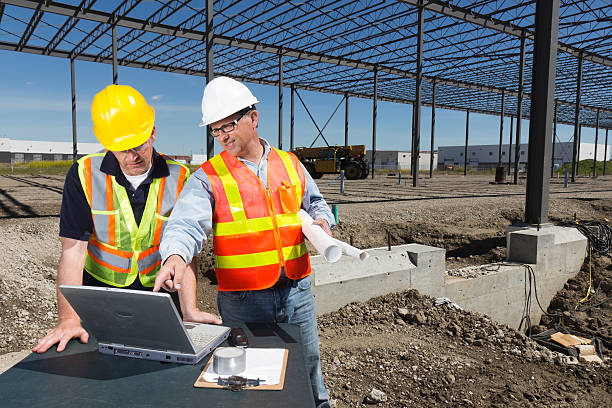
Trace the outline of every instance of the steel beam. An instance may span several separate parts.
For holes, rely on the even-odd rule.
[[[607,160],[608,142],[608,130],[610,129],[606,129],[605,137],[604,154],[603,177],[604,176],[606,175]]]
[[[349,97],[348,93],[345,93],[345,114],[344,135],[345,133],[344,142],[345,146],[349,146]]]
[[[526,35],[521,36],[520,56],[519,65],[520,63],[519,72],[518,97],[517,106],[517,115],[516,138],[514,169],[514,184],[518,184],[518,179],[520,156],[521,130],[522,108],[523,98],[524,80],[525,58],[525,49]]]
[[[206,30],[204,38],[206,41],[206,80],[207,84],[214,79],[214,45],[213,41],[214,37],[214,26],[213,22],[214,12],[213,6],[214,0],[206,0]],[[214,155],[214,139],[211,133],[210,126],[206,126],[206,135],[207,159],[210,160]]]
[[[372,113],[372,118],[373,122],[372,129],[372,151],[371,178],[374,179],[375,170],[376,148],[376,130],[377,108],[378,86],[378,70],[374,70],[374,92],[372,100],[373,100]]]
[[[117,84],[118,82],[118,73],[117,52],[117,36],[116,25],[113,24],[112,29],[112,49],[113,71],[113,84]]]
[[[577,166],[579,159],[578,153],[579,147],[580,118],[580,101],[581,97],[582,77],[583,59],[580,55],[578,58],[578,70],[576,80],[577,83],[576,88],[576,101],[575,105],[574,128],[574,138],[572,160],[572,168],[571,181],[575,182]]]
[[[290,109],[290,150],[294,150],[294,130],[295,126],[294,107],[294,103],[295,85],[291,85]]]
[[[413,133],[412,136],[412,152],[411,156],[412,172],[412,183],[413,187],[418,187],[419,166],[420,144],[420,130],[421,108],[421,95],[423,68],[423,22],[424,12],[422,0],[418,0],[417,17],[417,32],[416,75],[415,104]]]
[[[281,53],[278,59],[278,75],[279,79],[278,86],[278,149],[282,151],[282,137],[283,131],[282,133],[283,122],[282,124],[283,116],[283,57]]]
[[[72,118],[72,125],[73,147],[73,163],[76,163],[77,159],[78,152],[77,135],[76,112],[76,105],[75,82],[75,78],[74,59],[70,59],[70,65],[71,87],[71,96]]]
[[[513,135],[514,116],[510,116],[511,120],[510,125],[509,146],[508,153],[508,175],[509,177],[511,173],[512,155]]]
[[[557,133],[557,125],[558,109],[558,105],[555,101],[554,113],[553,126],[552,143],[551,164],[551,177],[553,177],[554,173],[555,150],[555,149]]]
[[[551,140],[554,103],[559,15],[560,0],[536,0],[534,53],[532,75],[532,96],[529,127],[528,166],[526,189],[525,222],[529,224],[548,223],[551,147]]]
[[[597,110],[596,117],[595,139],[594,146],[594,153],[593,174],[593,178],[597,177],[597,163],[598,141],[599,124],[600,120],[600,114],[599,110]]]
[[[466,112],[465,138],[464,157],[464,176],[467,176],[468,156],[469,131],[469,116],[470,112],[469,108]]]
[[[505,96],[503,92],[502,91],[501,100],[500,122],[500,130],[499,145],[498,158],[498,162],[497,166],[500,167],[502,164],[502,156],[503,136],[504,114],[505,109],[504,111]]]
[[[453,5],[448,2],[439,0],[428,0],[424,7],[429,10],[443,15],[457,19],[520,38],[525,35],[532,40],[535,38],[535,33],[527,30],[519,26],[475,12],[472,10]],[[584,56],[587,60],[607,66],[612,67],[612,59],[593,53],[586,53]],[[576,56],[583,51],[570,45],[560,43],[556,45],[559,50],[572,55]],[[400,0],[398,1],[416,6],[420,0]]]
[[[435,125],[435,119],[436,97],[436,83],[435,78],[432,84],[432,92],[431,115],[431,132],[430,155],[430,178],[433,178],[434,162],[434,147]]]
[[[275,54],[283,53],[285,56],[325,63],[373,71],[376,69],[380,72],[388,73],[405,78],[415,78],[416,74],[408,71],[341,57],[330,56],[320,53],[309,52],[299,49],[295,49],[239,38],[217,35],[211,40],[216,44]],[[209,42],[208,33],[193,29],[181,28],[167,24],[157,23],[153,24],[145,20],[129,17],[117,12],[116,25],[122,27],[176,37],[201,41],[205,39]],[[49,3],[42,3],[41,10],[59,15],[72,16],[82,19],[110,25],[114,14],[91,9],[87,10],[81,10],[76,6],[51,2]],[[463,88],[497,93],[501,93],[502,88],[481,85],[465,81],[437,78],[438,84],[453,86]],[[41,3],[34,0],[1,0],[5,3],[35,10]],[[88,44],[98,39],[106,30],[99,26],[100,35],[92,36]],[[78,46],[74,51],[75,56],[79,55],[84,49]],[[423,75],[423,80],[431,82],[434,78]],[[516,95],[516,91],[506,90],[507,95]],[[207,0],[207,19],[208,17],[209,1]],[[130,9],[135,6],[131,4]]]

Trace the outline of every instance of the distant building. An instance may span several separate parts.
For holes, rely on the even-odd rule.
[[[72,160],[73,156],[73,142],[38,141],[26,140],[17,140],[5,138],[0,138],[0,163],[26,163],[34,161],[51,161]],[[99,143],[87,143],[81,142],[77,144],[78,157],[105,150]]]
[[[376,150],[376,156],[375,169],[402,170],[411,170],[411,151]],[[421,151],[419,155],[419,170],[429,170],[431,153],[430,151]],[[372,153],[370,149],[366,153],[366,157],[369,163],[371,163]],[[438,153],[434,151],[434,167],[438,161]]]
[[[468,165],[474,169],[484,169],[495,168],[498,163],[499,145],[472,145],[468,147]],[[438,169],[444,169],[450,166],[463,166],[465,162],[464,157],[465,146],[438,146],[438,159],[437,163]],[[554,157],[554,164],[562,165],[572,162],[573,148],[573,142],[562,142],[555,144]],[[595,147],[594,143],[580,143],[579,152],[579,160],[593,159]],[[521,144],[519,151],[519,170],[525,170],[528,158],[528,144]],[[610,161],[610,146],[605,146],[602,144],[598,144],[597,151],[597,161],[604,161],[604,148],[607,149],[606,159]],[[508,167],[508,154],[509,144],[502,144],[502,165]],[[511,155],[512,166],[514,166],[515,149],[517,147],[513,144]]]

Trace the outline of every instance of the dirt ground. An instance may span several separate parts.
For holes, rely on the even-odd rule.
[[[566,366],[551,353],[512,328],[495,324],[484,316],[443,306],[433,306],[433,300],[410,290],[354,304],[319,318],[323,373],[331,397],[336,407],[362,407],[373,388],[385,393],[370,401],[382,407],[429,406],[608,406],[611,400],[610,364]],[[505,229],[511,224],[522,221],[525,207],[525,185],[494,185],[492,175],[473,176],[441,175],[419,180],[419,187],[413,188],[409,179],[384,174],[372,179],[345,182],[345,194],[340,194],[339,182],[328,175],[317,182],[328,203],[338,205],[340,222],[333,235],[363,249],[416,242],[446,249],[446,269],[452,274],[466,266],[501,261],[506,257]],[[5,260],[0,266],[0,363],[7,353],[27,350],[54,324],[57,317],[54,286],[59,255],[58,220],[63,180],[60,176],[24,175],[12,176],[2,175],[0,179],[0,245]],[[601,255],[591,261],[592,296],[575,310],[576,303],[585,296],[589,283],[588,258],[580,273],[557,294],[536,332],[557,323],[599,336],[609,342],[612,334],[610,303],[612,260]],[[560,179],[551,180],[549,220],[552,224],[574,219],[612,222],[612,176],[595,178],[581,178],[565,189]],[[207,245],[200,256],[199,305],[203,310],[216,311],[215,281],[210,254],[211,248]]]

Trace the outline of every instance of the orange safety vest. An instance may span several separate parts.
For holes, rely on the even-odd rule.
[[[260,179],[239,160],[224,151],[203,164],[202,168],[209,178],[215,199],[215,207],[213,215],[213,237],[216,274],[220,291],[258,290],[272,287],[279,279],[281,267],[285,267],[285,274],[291,279],[300,279],[310,274],[310,263],[301,228],[301,221],[297,214],[300,209],[305,188],[305,177],[300,163],[295,155],[272,148],[268,156],[267,179],[268,191]]]
[[[94,229],[88,243],[85,270],[98,280],[117,287],[125,287],[131,285],[138,277],[144,287],[152,287],[161,264],[159,249],[160,239],[170,214],[189,174],[189,170],[181,164],[166,158],[170,176],[163,178],[155,178],[151,184],[140,224],[137,224],[125,188],[117,183],[114,176],[104,173],[100,169],[105,153],[98,153],[82,157],[78,162],[78,169],[80,181],[91,209]]]

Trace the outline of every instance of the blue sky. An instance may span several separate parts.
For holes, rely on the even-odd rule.
[[[0,51],[0,138],[54,141],[72,141],[70,73],[70,64],[68,59],[5,51]],[[159,151],[170,154],[205,153],[204,128],[198,127],[201,117],[201,98],[206,78],[124,67],[119,66],[119,83],[132,86],[139,90],[156,111],[157,140],[155,145]],[[112,65],[75,61],[77,108],[77,130],[79,141],[95,142],[90,115],[91,101],[96,93],[112,82]],[[379,101],[377,121],[377,150],[409,150],[411,146],[411,106]],[[278,88],[246,83],[260,101],[260,136],[266,138],[276,147],[278,136]],[[349,144],[366,144],[369,151],[372,144],[372,100],[350,98],[349,115]],[[463,145],[465,137],[465,113],[437,108],[436,113],[435,146]],[[470,144],[497,144],[499,139],[499,117],[470,113]],[[321,128],[342,98],[338,95],[301,91],[301,95]],[[318,133],[296,96],[295,107],[295,146],[308,146]],[[344,102],[325,130],[324,135],[330,144],[344,144]],[[290,89],[286,88],[284,94],[285,107],[283,115],[283,147],[288,150],[290,137]],[[425,106],[422,110],[421,150],[429,150],[431,109]],[[560,141],[570,141],[574,128],[559,124],[557,133]],[[594,142],[594,129],[582,128],[582,142]],[[507,117],[504,124],[504,143],[508,142],[510,121]],[[524,120],[522,130],[522,140],[526,143],[528,135],[528,121]],[[320,137],[315,145],[325,145]],[[221,147],[217,144],[214,152],[219,152]]]

